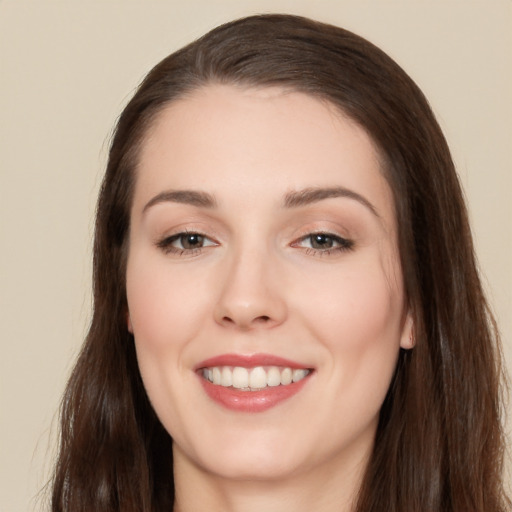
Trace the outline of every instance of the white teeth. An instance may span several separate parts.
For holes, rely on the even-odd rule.
[[[256,367],[251,370],[249,377],[249,387],[253,389],[261,389],[267,386],[267,376],[264,368],[260,367]]]
[[[247,388],[249,385],[249,374],[247,369],[242,367],[234,367],[232,374],[232,387],[239,389]]]
[[[255,391],[268,387],[275,387],[281,385],[288,385],[292,383],[298,382],[306,377],[311,371],[307,369],[292,369],[288,367],[279,367],[275,366],[263,367],[261,366],[252,368],[224,366],[220,367],[203,368],[202,374],[205,379],[216,385],[227,387],[232,387],[241,390],[247,391],[251,390]]]
[[[303,379],[308,374],[308,370],[304,369],[294,369],[292,374],[292,378],[293,382],[297,382]]]
[[[233,383],[233,379],[232,372],[229,368],[225,367],[222,369],[221,384],[222,386],[227,387],[231,387]]]
[[[212,372],[213,380],[212,382],[217,385],[220,385],[221,383],[221,372],[220,368],[216,367],[214,367]]]
[[[267,385],[272,387],[279,386],[281,383],[281,373],[278,368],[274,367],[270,367],[267,373]]]
[[[287,385],[291,383],[292,381],[292,372],[291,368],[284,368],[282,372],[281,373],[281,385]]]

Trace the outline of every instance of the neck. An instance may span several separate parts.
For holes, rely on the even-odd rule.
[[[200,467],[175,448],[174,453],[174,476],[176,495],[174,512],[194,512],[198,510],[207,510],[211,512],[306,512],[319,509],[323,512],[354,512],[357,495],[368,460],[369,452],[362,457],[345,460],[343,464],[337,459],[318,467],[311,467],[306,471],[278,479],[237,480],[216,475]]]

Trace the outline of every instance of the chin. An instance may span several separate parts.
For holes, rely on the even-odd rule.
[[[179,447],[176,442],[174,448],[181,460],[186,459],[195,466],[218,477],[235,481],[261,481],[272,480],[276,481],[285,479],[305,468],[308,464],[309,457],[304,448],[297,445],[295,440],[283,436],[283,432],[265,431],[263,427],[260,431],[248,430],[226,432],[214,440],[207,436],[203,437],[202,442],[187,446]]]
[[[232,452],[220,457],[215,461],[211,461],[206,469],[220,477],[235,481],[277,481],[286,479],[298,472],[301,465],[297,460],[292,460],[292,457],[276,456],[274,451],[254,450],[255,453],[247,453],[243,454]]]

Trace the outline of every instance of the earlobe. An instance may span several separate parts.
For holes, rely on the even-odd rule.
[[[414,322],[412,316],[410,312],[408,312],[404,323],[401,340],[400,344],[401,348],[408,350],[414,348],[416,342],[414,328]]]

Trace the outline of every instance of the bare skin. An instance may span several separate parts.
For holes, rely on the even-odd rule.
[[[132,211],[127,275],[128,327],[134,335],[141,374],[153,407],[174,441],[175,512],[218,511],[226,512],[351,511],[373,445],[379,411],[390,383],[400,347],[410,348],[411,321],[405,303],[396,239],[396,222],[391,191],[381,172],[377,152],[365,131],[327,104],[303,94],[274,89],[251,89],[211,85],[171,104],[157,119],[142,149]],[[203,361],[228,354],[242,356],[265,354],[294,361],[307,375],[299,392],[261,412],[224,406],[204,391],[213,387],[222,394],[226,385],[205,381],[209,368],[200,367]]]

